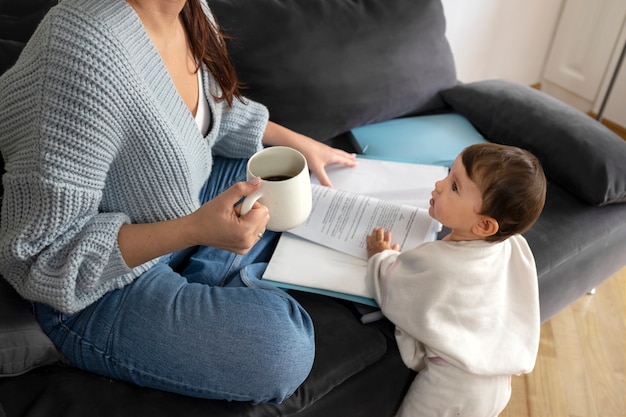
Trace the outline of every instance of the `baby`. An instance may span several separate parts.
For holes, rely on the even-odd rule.
[[[539,343],[540,323],[537,276],[533,255],[522,233],[534,223],[543,209],[546,193],[546,180],[539,161],[530,153],[518,148],[490,143],[469,146],[456,158],[447,177],[435,183],[428,214],[451,230],[442,240],[430,242],[400,253],[389,232],[377,227],[367,238],[368,261],[367,282],[385,316],[395,324],[397,341],[403,361],[409,367],[419,372],[409,389],[397,415],[414,417],[445,416],[497,417],[510,400],[510,375],[530,372],[534,366]]]

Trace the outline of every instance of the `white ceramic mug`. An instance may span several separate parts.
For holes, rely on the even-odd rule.
[[[241,208],[241,215],[247,214],[257,200],[268,208],[270,219],[267,225],[268,230],[280,232],[291,229],[303,223],[310,214],[312,206],[312,198],[310,178],[306,159],[301,153],[290,147],[276,146],[263,149],[252,156],[247,163],[247,176],[248,180],[255,177],[259,177],[263,180],[259,189],[244,199]]]

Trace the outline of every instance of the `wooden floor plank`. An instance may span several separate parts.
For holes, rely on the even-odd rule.
[[[500,416],[503,417],[514,417],[518,415],[529,415],[529,409],[527,389],[527,382],[525,378],[521,376],[514,376],[512,379],[512,392],[516,393],[516,395],[512,395],[511,399],[507,407]]]
[[[585,359],[585,351],[584,347],[587,343],[586,336],[581,335],[577,315],[574,309],[570,308],[555,317],[552,323],[554,343],[559,367],[559,375],[563,383],[563,394],[567,411],[564,415],[575,416],[597,416],[597,410],[595,402],[594,391],[590,381],[590,377]],[[578,381],[574,384],[566,382],[571,381]]]
[[[534,371],[526,376],[529,398],[529,416],[539,416],[550,415],[554,416],[566,415],[567,410],[563,387],[561,378],[555,378],[552,376],[560,374],[559,364],[554,342],[552,323],[548,322],[542,326],[542,337],[540,341],[539,351]]]
[[[582,414],[578,413],[573,415],[584,417],[589,415],[606,416],[624,416],[623,409],[620,404],[623,404],[623,383],[621,390],[613,372],[609,357],[611,354],[607,347],[607,337],[611,336],[600,332],[596,316],[589,316],[584,318],[580,318],[581,327],[585,327],[580,331],[588,337],[587,343],[583,344],[584,356],[584,360],[588,370],[588,380],[591,384],[597,409],[597,414]]]
[[[596,403],[598,416],[626,416],[624,405],[624,345],[624,299],[617,296],[620,287],[624,280],[609,281],[591,300],[585,302],[584,312],[577,315],[581,337],[585,337],[587,343],[582,344],[586,364]],[[577,309],[580,305],[575,305],[573,309]],[[617,320],[621,316],[623,320]],[[616,354],[621,351],[622,355]]]
[[[513,378],[511,401],[499,417],[622,417],[626,416],[626,390],[625,386],[626,362],[626,267],[598,287],[595,295],[584,296],[542,326],[539,352],[535,368],[531,374]]]

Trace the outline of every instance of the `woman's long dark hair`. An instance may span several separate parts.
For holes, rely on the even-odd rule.
[[[221,94],[213,97],[218,101],[225,100],[231,107],[234,99],[241,99],[240,84],[226,48],[225,38],[216,25],[211,22],[203,11],[200,0],[187,0],[180,15],[187,32],[188,38],[193,55],[208,68],[208,70],[216,80],[221,89]]]

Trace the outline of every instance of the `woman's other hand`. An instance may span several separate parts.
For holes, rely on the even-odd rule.
[[[351,154],[339,149],[333,148],[323,143],[314,140],[303,135],[299,150],[305,156],[310,170],[318,179],[322,185],[332,187],[332,183],[327,174],[325,169],[327,165],[336,164],[340,164],[349,167],[357,166],[356,155]]]

